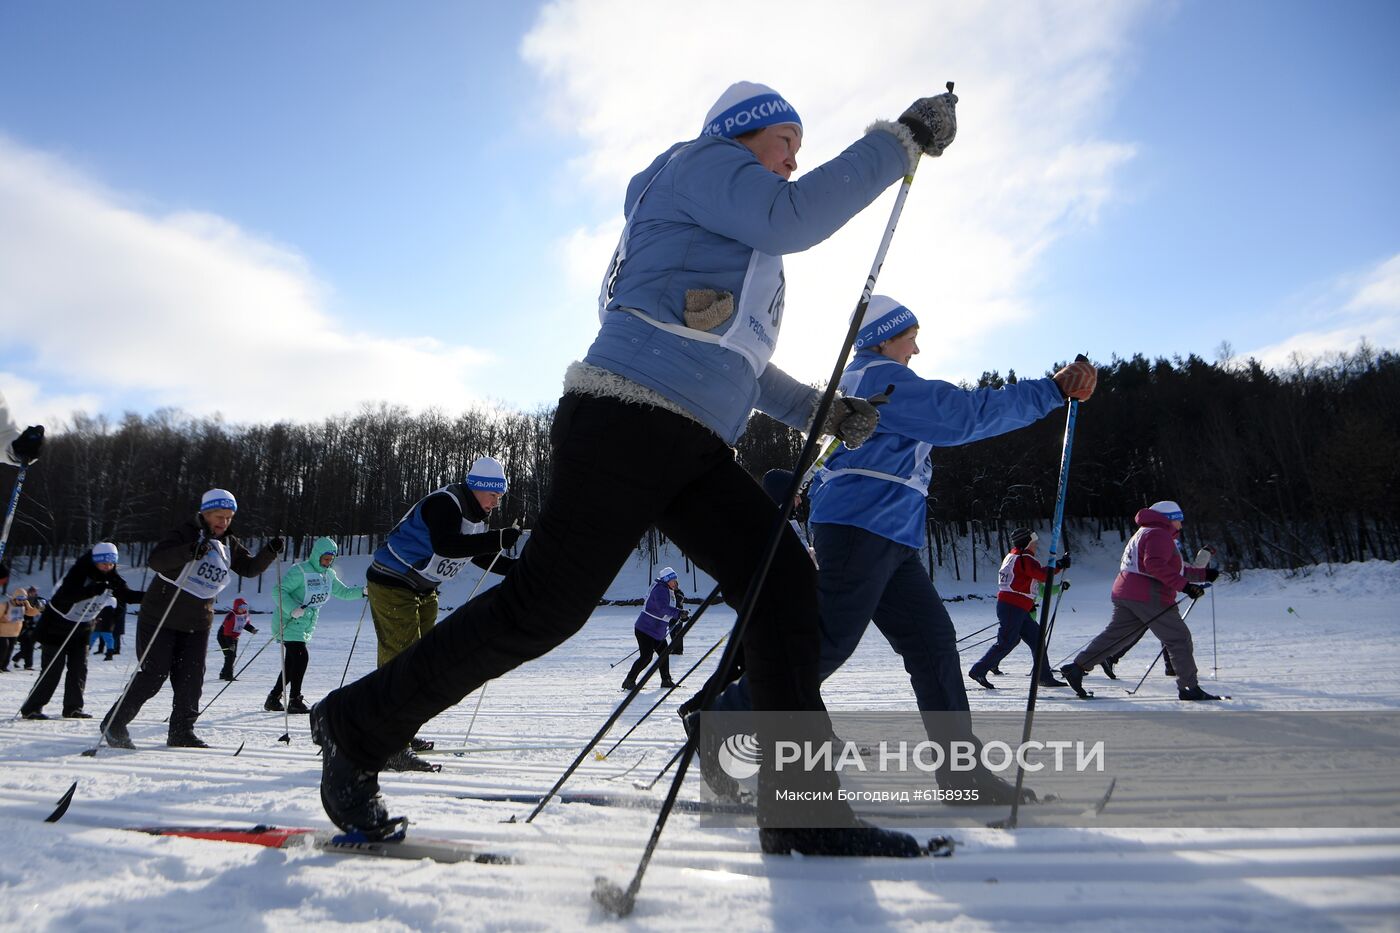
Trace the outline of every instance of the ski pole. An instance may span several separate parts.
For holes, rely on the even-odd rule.
[[[678,749],[672,757],[659,773],[649,782],[643,786],[638,782],[633,783],[642,789],[649,790],[676,764],[684,750],[684,745]]]
[[[11,496],[8,503],[2,531],[0,529],[0,560],[2,560],[6,551],[13,521],[16,513],[21,492],[27,474],[28,464],[19,467]]]
[[[1127,692],[1128,695],[1135,695],[1156,665],[1157,661],[1162,658],[1166,651],[1165,644],[1157,655],[1135,687]],[[1198,601],[1193,598],[1181,617],[1184,622]]]
[[[246,671],[267,646],[272,643],[274,637],[270,632],[268,637],[260,647],[242,665],[234,675],[235,680]],[[231,685],[234,681],[229,681],[214,695],[196,715],[196,719],[203,715]],[[165,721],[169,722],[169,716]]]
[[[725,633],[700,658],[690,669],[677,680],[674,686],[667,689],[660,699],[629,728],[626,733],[605,752],[594,756],[600,760],[605,760],[653,713],[657,710],[713,652],[719,648],[729,633]]]
[[[369,606],[368,597],[366,596],[360,617],[359,618],[350,649],[348,653],[339,686],[343,687],[356,646],[364,618]]]
[[[114,720],[136,677],[140,672],[145,659],[154,645],[175,603],[190,572],[201,558],[200,552],[206,541],[206,534],[202,530],[196,546],[195,557],[186,563],[178,579],[173,586],[172,596],[153,631],[148,643],[137,659],[136,664],[118,699],[107,716],[103,719],[98,740],[94,746],[80,753],[85,757],[95,757],[98,751],[108,739],[108,730],[110,722]],[[140,630],[138,619],[138,642]]]
[[[610,665],[610,669],[612,669],[628,660],[640,651],[640,646],[635,648],[622,658]]]
[[[958,639],[955,643],[959,643],[984,632],[991,628],[999,625],[1000,621],[996,621]]]
[[[284,714],[284,732],[277,741],[290,745],[289,712],[287,708],[289,699],[289,687],[287,675],[285,642],[286,638],[286,621],[282,612],[282,578],[281,557],[278,553],[276,566],[277,586],[277,617],[274,622],[274,636],[280,633],[281,637],[278,639],[280,655],[280,666],[279,687],[281,703]]]
[[[1211,595],[1212,617],[1212,644],[1213,668],[1212,679],[1218,679],[1218,661],[1216,631],[1216,614],[1214,594],[1213,586],[1210,591]]]
[[[588,754],[597,745],[639,694],[642,688],[650,678],[659,668],[662,658],[658,657],[648,668],[637,683],[584,747],[551,788],[541,799],[526,819],[526,823],[532,822],[586,758]],[[694,625],[699,619],[705,610],[718,596],[720,589],[718,583],[690,619],[687,628]]]
[[[484,683],[478,692],[478,699],[468,726],[462,745],[466,747],[482,704],[486,690],[489,685],[489,681]],[[474,598],[483,581],[490,573],[496,562],[504,552],[503,548],[498,551],[474,586],[466,601],[468,604]]]
[[[1074,433],[1079,403],[1078,399],[1070,398],[1068,402],[1057,495],[1046,567],[1045,592],[1051,592],[1057,567],[1057,555],[1063,524]],[[1050,632],[1050,599],[1045,599],[1041,607],[1041,628],[1039,642],[1034,658],[1034,669],[1029,690],[1021,742],[1023,748],[1030,740],[1038,691],[1048,652]],[[1015,829],[1017,822],[1020,799],[1024,783],[1024,769],[1019,761],[1010,813],[1005,828]],[[1076,357],[1077,361],[1088,361],[1082,354]]]
[[[833,404],[837,388],[859,331],[864,313],[871,299],[883,263],[915,176],[919,159],[917,155],[901,185],[870,271],[853,314],[832,374],[818,404],[812,423],[813,427],[802,447],[790,486],[779,507],[777,517],[761,559],[750,580],[733,629],[718,666],[717,676],[711,678],[703,692],[700,709],[705,710],[714,699],[717,684],[722,683],[734,666],[746,628],[792,512],[802,479],[815,457],[820,433]],[[689,737],[682,747],[676,773],[659,813],[635,873],[625,890],[601,876],[596,879],[593,899],[616,916],[626,917],[632,912],[643,878],[677,798],[697,743]],[[952,82],[948,82],[949,94],[952,90]]]

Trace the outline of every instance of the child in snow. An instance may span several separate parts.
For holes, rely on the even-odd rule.
[[[17,640],[18,647],[13,658],[15,664],[23,660],[25,670],[33,670],[33,653],[38,622],[47,603],[39,594],[36,587],[32,586],[27,589],[28,596],[24,611],[23,625]]]
[[[99,612],[93,630],[88,639],[88,648],[97,646],[97,650],[91,653],[97,655],[106,654],[109,661],[114,650],[114,642],[112,632],[115,612],[118,602],[114,597],[108,597],[106,603]]]
[[[667,640],[670,623],[678,619],[682,611],[674,598],[678,587],[678,574],[670,567],[664,567],[650,589],[645,605],[635,621],[634,632],[640,651],[639,658],[628,671],[621,688],[628,691],[637,688],[636,677],[646,669],[654,653],[660,657],[661,688],[675,687],[670,675]]]
[[[238,506],[232,492],[217,488],[208,490],[200,499],[198,511],[159,541],[148,558],[148,565],[156,574],[137,621],[136,650],[141,663],[124,697],[104,716],[103,727],[109,745],[120,748],[135,748],[126,726],[169,679],[173,695],[167,744],[176,747],[209,747],[194,731],[202,693],[209,635],[213,622],[213,602],[235,575],[254,578],[268,568],[284,546],[280,537],[271,538],[255,557],[229,530]]]
[[[1015,647],[1018,641],[1023,642],[1030,648],[1034,660],[1039,647],[1040,627],[1031,614],[1037,603],[1031,592],[1037,583],[1042,586],[1048,575],[1045,568],[1036,557],[1039,536],[1029,528],[1017,528],[1011,535],[1012,547],[1001,564],[998,575],[998,592],[996,608],[999,625],[996,641],[968,672],[970,677],[986,689],[997,689],[987,676]],[[1051,667],[1042,661],[1035,664],[1041,687],[1062,687],[1067,685],[1054,677]],[[1070,567],[1070,557],[1066,555],[1058,561],[1057,570]]]
[[[88,637],[98,614],[113,593],[126,602],[142,603],[144,593],[130,589],[116,569],[119,555],[116,545],[101,541],[77,559],[50,600],[38,623],[36,637],[42,648],[42,671],[20,712],[27,719],[48,719],[41,709],[52,697],[65,670],[63,713],[64,718],[92,718],[82,709],[86,682]]]
[[[283,646],[283,669],[263,705],[266,711],[283,711],[284,684],[288,689],[287,713],[304,714],[310,712],[302,694],[302,683],[309,661],[307,646],[315,629],[320,607],[331,597],[343,600],[359,600],[367,597],[366,588],[347,586],[331,568],[339,549],[330,537],[321,537],[314,541],[309,559],[295,565],[284,575],[276,596],[277,602],[271,635]]]
[[[239,597],[234,600],[232,609],[225,617],[216,636],[216,640],[223,654],[223,663],[219,676],[220,680],[235,681],[234,664],[236,658],[238,641],[243,632],[255,634],[259,630],[249,622],[249,605],[245,599]]]
[[[1090,695],[1082,687],[1083,678],[1093,667],[1148,630],[1158,637],[1174,664],[1180,701],[1211,701],[1221,699],[1200,688],[1191,633],[1175,605],[1178,592],[1194,600],[1205,594],[1200,582],[1213,582],[1219,574],[1215,569],[1185,565],[1176,542],[1185,516],[1177,502],[1165,499],[1138,511],[1134,519],[1139,528],[1126,545],[1112,589],[1113,612],[1109,624],[1074,660],[1060,668],[1064,677],[1080,697]]]

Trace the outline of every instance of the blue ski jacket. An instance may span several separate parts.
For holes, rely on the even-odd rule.
[[[1063,397],[1053,379],[1029,379],[997,389],[966,390],[947,382],[921,378],[907,366],[869,349],[859,350],[843,374],[841,389],[845,394],[867,397],[895,386],[888,403],[880,407],[880,419],[875,434],[859,448],[851,451],[842,444],[827,460],[812,482],[810,523],[852,525],[916,549],[925,543],[925,502],[933,469],[930,457],[932,448],[957,446],[1012,431],[1036,421],[1063,405]]]

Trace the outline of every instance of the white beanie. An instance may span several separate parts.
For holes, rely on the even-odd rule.
[[[489,456],[484,456],[476,459],[470,466],[466,480],[466,485],[471,489],[497,493],[504,495],[507,489],[506,477],[502,466],[496,459]]]
[[[870,300],[866,307],[854,347],[857,349],[870,348],[895,337],[912,327],[918,327],[918,321],[914,313],[894,299],[883,295],[875,295]]]
[[[1162,500],[1155,503],[1148,508],[1153,511],[1158,513],[1170,520],[1184,520],[1184,514],[1181,508],[1177,502],[1170,500]]]
[[[108,542],[99,542],[92,547],[91,551],[91,555],[93,563],[110,563],[114,564],[118,563],[118,550],[115,544]]]
[[[667,582],[674,579],[677,579],[677,575],[672,567],[667,566],[663,568],[658,575],[657,579],[658,581]]]
[[[218,509],[227,509],[236,512],[238,507],[234,495],[225,489],[214,488],[205,492],[201,499],[199,511],[203,512]]]
[[[731,138],[772,125],[790,124],[802,129],[801,119],[793,107],[778,93],[766,85],[744,81],[733,84],[722,94],[708,112],[700,135]]]

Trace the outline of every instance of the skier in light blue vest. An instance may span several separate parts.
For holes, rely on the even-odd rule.
[[[810,489],[811,517],[817,555],[821,632],[820,672],[823,680],[840,667],[855,650],[871,620],[903,659],[921,711],[953,714],[924,719],[931,739],[945,745],[950,741],[974,741],[952,621],[919,558],[924,539],[925,503],[933,470],[930,454],[934,447],[958,446],[1027,426],[1061,407],[1068,396],[1087,400],[1096,382],[1096,371],[1086,362],[1071,363],[1050,378],[1023,380],[1000,389],[967,389],[917,375],[907,364],[917,352],[918,320],[911,310],[890,297],[876,295],[869,303],[855,344],[856,352],[840,380],[843,393],[865,397],[893,388],[873,436],[857,450],[838,446],[815,476]],[[967,772],[941,771],[938,776],[942,789],[976,789],[978,803],[1010,803],[1012,787],[982,768]],[[712,708],[731,711],[752,708],[747,677],[729,686]],[[739,787],[712,763],[701,770],[716,793],[733,797]]]

